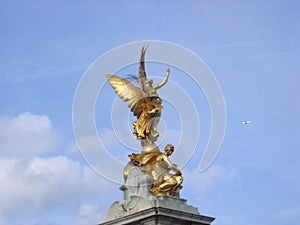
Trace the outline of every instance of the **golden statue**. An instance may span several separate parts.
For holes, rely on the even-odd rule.
[[[151,187],[150,192],[154,195],[158,196],[163,194],[167,195],[176,196],[180,189],[183,181],[179,167],[175,164],[172,164],[168,157],[172,154],[174,150],[174,145],[168,144],[165,148],[165,153],[161,153],[160,151],[152,151],[144,153],[138,154],[132,153],[134,154],[129,155],[132,165],[141,167],[142,171],[144,171],[146,175],[152,178],[154,182]],[[170,171],[174,171],[175,173],[171,175]]]
[[[158,84],[154,85],[152,79],[147,78],[145,70],[145,53],[147,48],[143,47],[142,49],[139,67],[139,73],[138,78],[139,88],[129,81],[125,79],[115,75],[110,74],[106,74],[108,80],[111,85],[114,89],[118,96],[124,101],[129,102],[129,107],[133,113],[137,118],[133,125],[134,129],[134,134],[138,139],[142,141],[143,146],[154,143],[157,139],[159,135],[157,128],[158,123],[161,116],[161,111],[163,107],[161,98],[158,95],[156,91],[164,85],[165,85],[169,77],[170,72],[169,68],[162,82]]]
[[[171,70],[167,69],[165,77],[161,83],[154,85],[152,79],[147,78],[145,68],[145,54],[147,47],[143,47],[141,53],[138,79],[139,87],[137,87],[128,80],[112,74],[106,74],[108,80],[111,85],[119,97],[123,100],[129,103],[129,107],[137,119],[133,124],[134,130],[133,134],[140,140],[143,147],[143,150],[141,154],[129,154],[130,162],[124,169],[124,178],[127,179],[128,173],[132,166],[138,166],[144,174],[153,179],[153,183],[150,189],[151,194],[158,196],[163,194],[166,195],[177,196],[181,187],[183,180],[179,167],[175,164],[172,164],[168,157],[174,152],[174,146],[169,144],[165,148],[165,153],[160,152],[158,147],[154,144],[159,135],[157,130],[157,126],[160,119],[163,106],[161,98],[157,95],[157,90],[167,83],[169,76]]]

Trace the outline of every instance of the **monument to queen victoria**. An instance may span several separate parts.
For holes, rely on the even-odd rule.
[[[153,84],[153,80],[147,77],[145,69],[145,57],[147,48],[145,45],[141,51],[139,66],[138,77],[134,77],[138,83],[138,87],[129,80],[112,74],[106,74],[108,81],[116,93],[123,101],[128,102],[129,107],[136,119],[133,125],[133,134],[141,144],[141,153],[130,153],[128,162],[123,171],[124,182],[120,189],[123,193],[123,199],[113,202],[108,210],[105,220],[101,225],[118,224],[142,224],[149,225],[160,224],[164,225],[179,224],[186,225],[190,224],[207,225],[211,224],[215,220],[212,217],[201,215],[196,207],[187,204],[187,200],[180,198],[180,191],[183,186],[184,176],[181,172],[180,168],[169,159],[174,150],[174,146],[170,143],[165,146],[158,146],[156,143],[159,133],[157,129],[160,119],[163,106],[162,100],[158,94],[158,89],[162,88],[167,82],[171,72],[168,68],[164,77],[161,83]]]

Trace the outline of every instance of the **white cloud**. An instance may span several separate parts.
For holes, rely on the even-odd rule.
[[[59,156],[55,157],[47,158],[36,157],[28,162],[19,160],[5,159],[0,161],[0,179],[2,184],[0,187],[0,215],[2,215],[2,220],[17,216],[20,218],[19,223],[24,218],[29,216],[34,219],[38,215],[44,215],[48,216],[53,215],[58,211],[70,209],[76,207],[80,207],[81,202],[92,201],[99,197],[99,205],[103,204],[103,201],[100,202],[101,197],[104,198],[103,193],[107,193],[105,198],[112,201],[115,200],[113,193],[109,190],[114,189],[118,191],[115,185],[102,179],[88,167],[82,166],[77,162],[70,159],[64,156]],[[96,206],[89,209],[85,206],[81,206],[79,215],[83,215],[96,210]],[[88,220],[93,220],[99,218],[90,216]],[[76,219],[76,213],[72,216]],[[94,215],[100,215],[99,213]],[[65,216],[70,217],[70,215]]]
[[[82,204],[79,210],[78,217],[76,220],[75,224],[78,225],[86,225],[95,224],[99,224],[99,222],[103,221],[104,215],[103,209],[98,205],[94,205]]]
[[[55,206],[63,204],[80,194],[81,180],[80,164],[61,156],[50,158],[35,158],[28,162],[29,163],[17,160],[2,160],[0,166],[0,180],[4,183],[0,187],[0,209],[6,214],[17,213],[21,214],[30,211],[41,211]]]
[[[89,167],[81,164],[77,161],[66,156],[47,157],[44,155],[59,146],[59,136],[52,126],[49,118],[44,115],[34,115],[30,113],[23,113],[15,117],[0,117],[0,154],[0,179],[2,184],[0,188],[0,224],[18,224],[24,221],[28,224],[40,224],[42,217],[45,223],[55,220],[57,224],[62,223],[67,219],[73,218],[73,222],[77,225],[96,224],[102,221],[109,206],[114,200],[121,200],[120,192],[117,185],[101,178]],[[99,147],[98,137],[85,137],[78,141],[79,145],[84,148],[83,154],[94,169],[108,180],[123,182],[122,171],[127,160],[127,152],[116,149],[120,147],[110,142],[114,133],[104,131],[104,135],[109,147],[109,151],[118,150],[117,154],[124,155],[124,162],[114,161],[106,150],[105,146]],[[196,194],[212,189],[217,183],[231,174],[220,167],[213,166],[204,173],[199,173],[195,171],[183,170],[184,181],[184,187],[189,193]],[[180,134],[174,130],[170,130],[169,140],[175,140]],[[74,154],[76,146],[72,144],[66,151],[70,154]],[[67,214],[57,220],[55,216],[59,211]],[[179,158],[184,152],[178,151]],[[178,163],[175,156],[174,163]],[[12,222],[10,218],[17,218]]]
[[[0,117],[0,152],[2,157],[25,158],[46,153],[55,150],[59,146],[60,142],[59,136],[52,126],[50,120],[47,116],[43,115],[36,115],[26,112],[19,115],[15,117]]]

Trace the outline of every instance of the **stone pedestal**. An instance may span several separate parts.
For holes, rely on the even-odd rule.
[[[114,202],[110,207],[106,216],[105,222],[98,225],[139,225],[137,224],[146,225],[180,225],[210,225],[214,218],[206,216],[200,215],[197,208],[187,204],[187,201],[177,196],[153,196],[150,192],[150,188],[153,182],[153,180],[144,174],[139,167],[133,166],[129,171],[124,185],[120,188],[123,192],[123,200]]]
[[[99,225],[210,225],[215,219],[211,217],[184,212],[167,208],[157,207],[153,207],[151,208],[137,212],[133,214],[129,215],[113,220],[105,222]]]

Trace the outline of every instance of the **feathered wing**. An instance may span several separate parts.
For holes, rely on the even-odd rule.
[[[106,76],[109,82],[114,89],[117,94],[123,101],[128,102],[130,108],[132,111],[134,107],[137,102],[142,99],[146,97],[144,93],[139,89],[132,84],[132,83],[127,80],[115,75],[111,74],[106,74]]]
[[[143,46],[141,52],[141,54],[139,66],[139,76],[138,74],[139,85],[142,91],[144,91],[144,82],[146,81],[147,75],[146,77],[145,62],[145,55],[147,48],[147,46]]]

